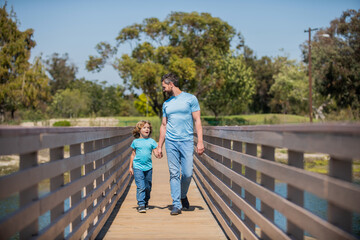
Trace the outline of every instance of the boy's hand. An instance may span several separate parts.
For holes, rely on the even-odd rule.
[[[129,172],[131,176],[135,174],[134,173],[133,168],[129,168]]]

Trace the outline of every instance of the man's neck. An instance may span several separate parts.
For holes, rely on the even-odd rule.
[[[175,97],[179,95],[180,93],[181,95],[181,91],[182,92],[179,88],[175,87],[172,89],[173,91],[172,90],[173,94],[171,94]]]

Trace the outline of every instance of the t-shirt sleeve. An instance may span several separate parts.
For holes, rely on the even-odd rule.
[[[152,145],[153,149],[157,148],[158,145],[157,145],[156,141],[152,139],[153,141],[152,140]]]
[[[135,149],[135,140],[133,140],[131,146],[131,148]]]
[[[190,101],[191,111],[192,112],[200,111],[200,106],[198,100],[195,96],[193,96]]]
[[[166,107],[165,103],[163,103],[162,110],[163,117],[167,117],[166,114],[166,110],[165,112]]]

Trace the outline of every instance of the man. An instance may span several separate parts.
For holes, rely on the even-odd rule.
[[[160,134],[158,146],[158,155],[162,157],[162,148],[164,141],[166,150],[170,175],[170,180],[171,196],[173,200],[173,207],[170,215],[176,215],[180,214],[182,209],[189,209],[189,202],[187,198],[187,194],[192,177],[193,167],[193,154],[194,150],[193,129],[193,124],[195,124],[198,140],[196,151],[200,156],[204,151],[203,138],[203,134],[200,116],[200,107],[197,99],[194,95],[180,91],[178,77],[172,73],[168,73],[161,78],[163,91],[171,96],[163,105],[163,116],[160,129]],[[181,171],[181,180],[180,178]]]

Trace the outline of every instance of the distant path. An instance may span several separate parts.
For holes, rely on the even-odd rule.
[[[136,186],[133,180],[130,189],[126,198],[122,204],[118,213],[112,224],[105,235],[104,239],[195,239],[226,239],[226,237],[217,223],[203,199],[193,180],[189,188],[188,198],[191,206],[189,211],[183,211],[179,216],[170,216],[170,207],[172,203],[170,194],[169,177],[169,173],[166,159],[166,155],[161,159],[157,159],[153,156],[153,186],[151,194],[151,198],[149,204],[150,209],[145,213],[138,213],[136,209],[137,205],[136,196]]]

